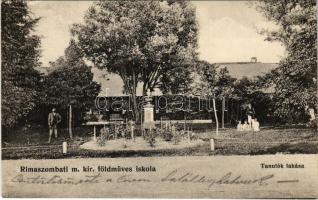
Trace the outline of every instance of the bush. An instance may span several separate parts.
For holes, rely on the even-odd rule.
[[[318,116],[316,115],[315,119],[310,121],[306,124],[307,126],[308,127],[313,129],[317,129],[318,123]]]
[[[193,132],[190,132],[190,140],[192,141],[193,140],[194,141],[199,139],[199,136]]]
[[[103,127],[100,131],[100,135],[101,136],[97,137],[97,145],[101,146],[105,146],[106,142],[109,138],[110,137],[110,133],[109,128],[107,128]]]
[[[183,138],[188,138],[187,133],[188,132],[183,130],[183,125],[176,124],[172,125],[168,124],[170,125],[165,126],[161,131],[160,129],[160,136],[161,136],[163,140],[168,141],[174,141],[174,144],[178,144],[181,140]],[[190,134],[190,140],[191,138],[191,134],[193,139],[193,134],[192,130]]]
[[[179,143],[180,142],[183,135],[183,131],[181,130],[182,131],[176,130],[174,136],[173,135],[173,140],[175,145]]]
[[[131,131],[129,126],[125,127],[127,126],[121,124],[117,124],[115,125],[111,125],[109,129],[110,135],[113,139],[118,138],[124,138],[128,139],[131,138]],[[136,132],[134,129],[134,133]]]
[[[94,114],[86,114],[83,119],[85,121],[98,121],[98,117]]]
[[[173,130],[172,132],[173,127],[175,130],[175,126],[170,123],[166,123],[163,127],[164,128],[160,129],[160,136],[161,136],[163,140],[167,141],[171,141],[173,139],[174,135]]]
[[[160,134],[159,129],[152,129],[148,130],[145,130],[145,134],[144,135],[145,139],[149,144],[152,147],[154,147],[156,142],[156,138],[159,134],[159,132]]]
[[[163,140],[167,141],[171,141],[173,137],[173,134],[171,130],[161,130],[161,133],[160,134]]]

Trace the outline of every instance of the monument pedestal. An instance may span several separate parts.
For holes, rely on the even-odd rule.
[[[151,129],[155,128],[154,117],[154,106],[150,104],[148,104],[144,106],[144,114],[143,112],[144,120],[143,125],[144,129]]]

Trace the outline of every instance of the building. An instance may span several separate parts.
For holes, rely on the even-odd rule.
[[[237,79],[240,79],[244,77],[251,78],[262,75],[269,72],[274,69],[279,65],[276,63],[263,63],[258,61],[256,57],[252,57],[250,62],[230,62],[214,63],[221,68],[227,68],[231,76]],[[101,84],[101,91],[100,96],[105,96],[107,93],[107,96],[121,96],[125,95],[123,88],[124,84],[120,76],[116,74],[108,73],[96,68],[92,68],[92,72],[94,73],[94,80]],[[36,69],[42,74],[46,75],[52,71],[53,69],[49,67],[38,67],[34,69]],[[141,84],[138,84],[137,89],[137,95],[142,96],[142,88]],[[161,95],[161,91],[155,91],[155,94]]]
[[[257,61],[257,57],[252,57],[250,62],[231,62],[215,63],[221,68],[225,68],[225,67],[229,70],[229,74],[233,77],[239,79],[246,77],[251,79],[257,76],[263,75],[269,72],[273,69],[277,68],[278,63],[264,63]],[[107,88],[108,92],[107,92],[109,96],[120,96],[124,95],[123,90],[123,82],[121,78],[116,74],[104,74],[101,70],[97,69],[93,69],[93,73],[95,74],[94,79],[102,85],[102,89],[101,94],[105,94]],[[141,84],[138,84],[137,91],[137,95],[142,95],[142,88]],[[160,95],[160,91],[155,91],[156,94]]]
[[[251,78],[253,78],[257,76],[263,75],[278,67],[278,63],[267,63],[257,62],[256,58],[252,57],[250,62],[233,62],[215,63],[221,67],[222,68],[227,67],[228,70],[230,75],[235,78],[240,79],[244,77]]]

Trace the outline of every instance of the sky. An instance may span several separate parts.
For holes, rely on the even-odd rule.
[[[197,17],[199,24],[199,53],[200,59],[206,60],[213,63],[216,62],[239,62],[250,61],[250,57],[257,57],[258,61],[272,63],[278,62],[284,54],[284,47],[278,42],[274,42],[265,41],[265,35],[261,35],[260,32],[263,28],[273,30],[278,28],[274,23],[270,22],[258,11],[251,4],[244,1],[198,1],[200,2],[193,2],[197,9]]]
[[[258,33],[263,28],[277,28],[275,25],[268,21],[253,7],[245,1],[196,1],[192,3],[196,6],[196,12],[199,28],[199,58],[213,63],[220,62],[239,62],[250,61],[250,57],[257,57],[258,61],[272,63],[277,62],[284,56],[284,49],[280,43],[264,41],[265,36]],[[29,3],[29,8],[35,17],[42,17],[35,29],[35,34],[41,35],[41,46],[42,54],[41,61],[46,68],[50,61],[55,61],[58,57],[63,56],[64,50],[68,45],[71,37],[70,30],[71,25],[75,23],[82,23],[84,15],[86,11],[93,2],[91,1],[33,1]]]

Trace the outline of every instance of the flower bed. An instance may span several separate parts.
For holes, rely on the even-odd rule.
[[[136,137],[135,140],[120,138],[121,139],[111,140],[107,141],[105,145],[103,146],[99,146],[96,142],[92,140],[81,145],[80,147],[81,149],[94,150],[100,150],[111,151],[118,150],[120,151],[125,150],[129,151],[130,150],[136,151],[141,150],[156,150],[175,149],[180,149],[199,146],[204,144],[204,141],[200,140],[200,139],[189,142],[186,140],[181,140],[178,144],[174,144],[174,142],[170,141],[165,141],[161,139],[156,139],[156,144],[155,142],[154,146],[150,146],[148,142],[141,137]]]

